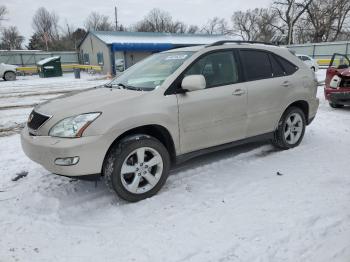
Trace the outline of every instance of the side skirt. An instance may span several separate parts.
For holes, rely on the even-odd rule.
[[[203,149],[176,156],[176,164],[179,164],[184,162],[190,159],[206,154],[222,150],[227,149],[244,144],[253,142],[257,142],[261,141],[270,140],[274,138],[274,132],[269,132],[271,133],[268,133],[240,140],[235,141],[228,143]]]

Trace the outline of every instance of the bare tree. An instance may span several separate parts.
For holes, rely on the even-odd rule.
[[[8,12],[7,8],[5,7],[7,6],[1,5],[0,8],[0,23],[1,25],[1,21],[5,20],[5,16]]]
[[[234,13],[232,17],[233,27],[233,31],[235,32],[243,38],[243,40],[254,41],[263,41],[267,42],[270,41],[276,30],[275,26],[276,22],[276,16],[270,9],[262,8],[256,8],[256,9],[244,11],[238,11]]]
[[[44,7],[40,7],[36,12],[33,18],[32,26],[36,34],[43,38],[44,41],[46,46],[46,50],[50,49],[49,48],[49,43],[55,41],[59,39],[58,26],[59,17],[58,16],[55,12],[51,12],[51,13],[46,9]]]
[[[215,17],[213,18],[208,20],[207,24],[204,26],[203,27],[201,31],[207,34],[227,34],[231,31],[229,31],[227,21],[223,18]]]
[[[306,15],[301,17],[300,21],[296,25],[295,34],[299,42],[303,43],[306,42],[321,42],[328,41],[347,40],[348,36],[349,24],[350,2],[347,0],[314,0],[307,9]]]
[[[187,27],[184,23],[179,21],[172,22],[172,25],[169,26],[169,32],[172,33],[186,33]]]
[[[20,35],[18,30],[17,27],[13,26],[8,27],[10,28],[6,28],[2,30],[1,45],[0,43],[1,48],[8,50],[21,49],[22,49],[22,44],[24,40],[24,37]]]
[[[281,19],[282,23],[279,28],[281,31],[286,32],[287,37],[287,41],[288,45],[293,43],[293,39],[294,27],[300,18],[306,11],[310,4],[311,4],[313,0],[278,0],[280,1],[275,1],[273,5],[273,8],[280,19]]]
[[[198,26],[196,25],[190,25],[187,27],[187,31],[185,31],[189,34],[195,34],[199,32],[200,30]]]
[[[313,32],[314,32],[312,24],[307,16],[302,16],[296,24],[294,30],[294,42],[297,43],[305,43],[312,42],[313,36]]]
[[[350,1],[348,0],[336,0],[335,3],[336,1],[337,10],[336,8],[337,17],[334,28],[335,29],[335,33],[332,40],[334,41],[338,39],[338,38],[342,33],[342,31],[346,25],[348,30],[350,26],[349,24],[345,25],[346,22],[350,23],[350,14]]]
[[[144,18],[135,25],[134,30],[140,32],[167,32],[169,33],[174,32],[175,27],[171,16],[168,12],[158,9],[152,9]]]
[[[92,12],[88,17],[85,22],[85,26],[86,30],[91,31],[114,31],[115,29],[108,16],[100,14],[96,12]]]
[[[177,33],[183,33],[187,32],[187,25],[180,21],[174,21],[172,17],[168,12],[155,8],[150,11],[143,19],[134,25],[133,30],[139,32],[154,32]]]
[[[231,19],[233,23],[233,30],[237,32],[243,39],[248,41],[253,40],[257,40],[259,34],[258,19],[257,13],[257,9],[253,9],[255,10],[239,11],[235,11]]]

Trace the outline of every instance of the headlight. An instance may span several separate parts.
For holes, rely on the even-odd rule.
[[[61,137],[73,138],[74,137],[81,137],[84,131],[95,119],[101,115],[101,113],[85,113],[87,114],[83,114],[66,118],[62,120],[57,123],[50,129],[49,134],[50,136]]]

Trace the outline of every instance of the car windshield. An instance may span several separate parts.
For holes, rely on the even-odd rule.
[[[350,64],[350,61],[346,54],[339,54],[335,53],[332,58],[330,65],[330,67],[333,67],[339,69],[345,69],[349,68]]]
[[[130,68],[124,73],[120,76],[113,79],[110,83],[105,86],[109,87],[115,87],[128,89],[135,90],[145,91],[149,91],[153,90],[159,86],[177,69],[195,52],[181,51],[183,52],[171,52],[161,53],[155,54],[141,61]]]

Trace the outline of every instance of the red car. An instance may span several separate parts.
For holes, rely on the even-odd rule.
[[[325,97],[329,102],[330,106],[334,108],[340,108],[346,105],[350,105],[350,61],[347,55],[335,53],[332,57],[330,64],[327,70],[326,78],[325,83]]]

